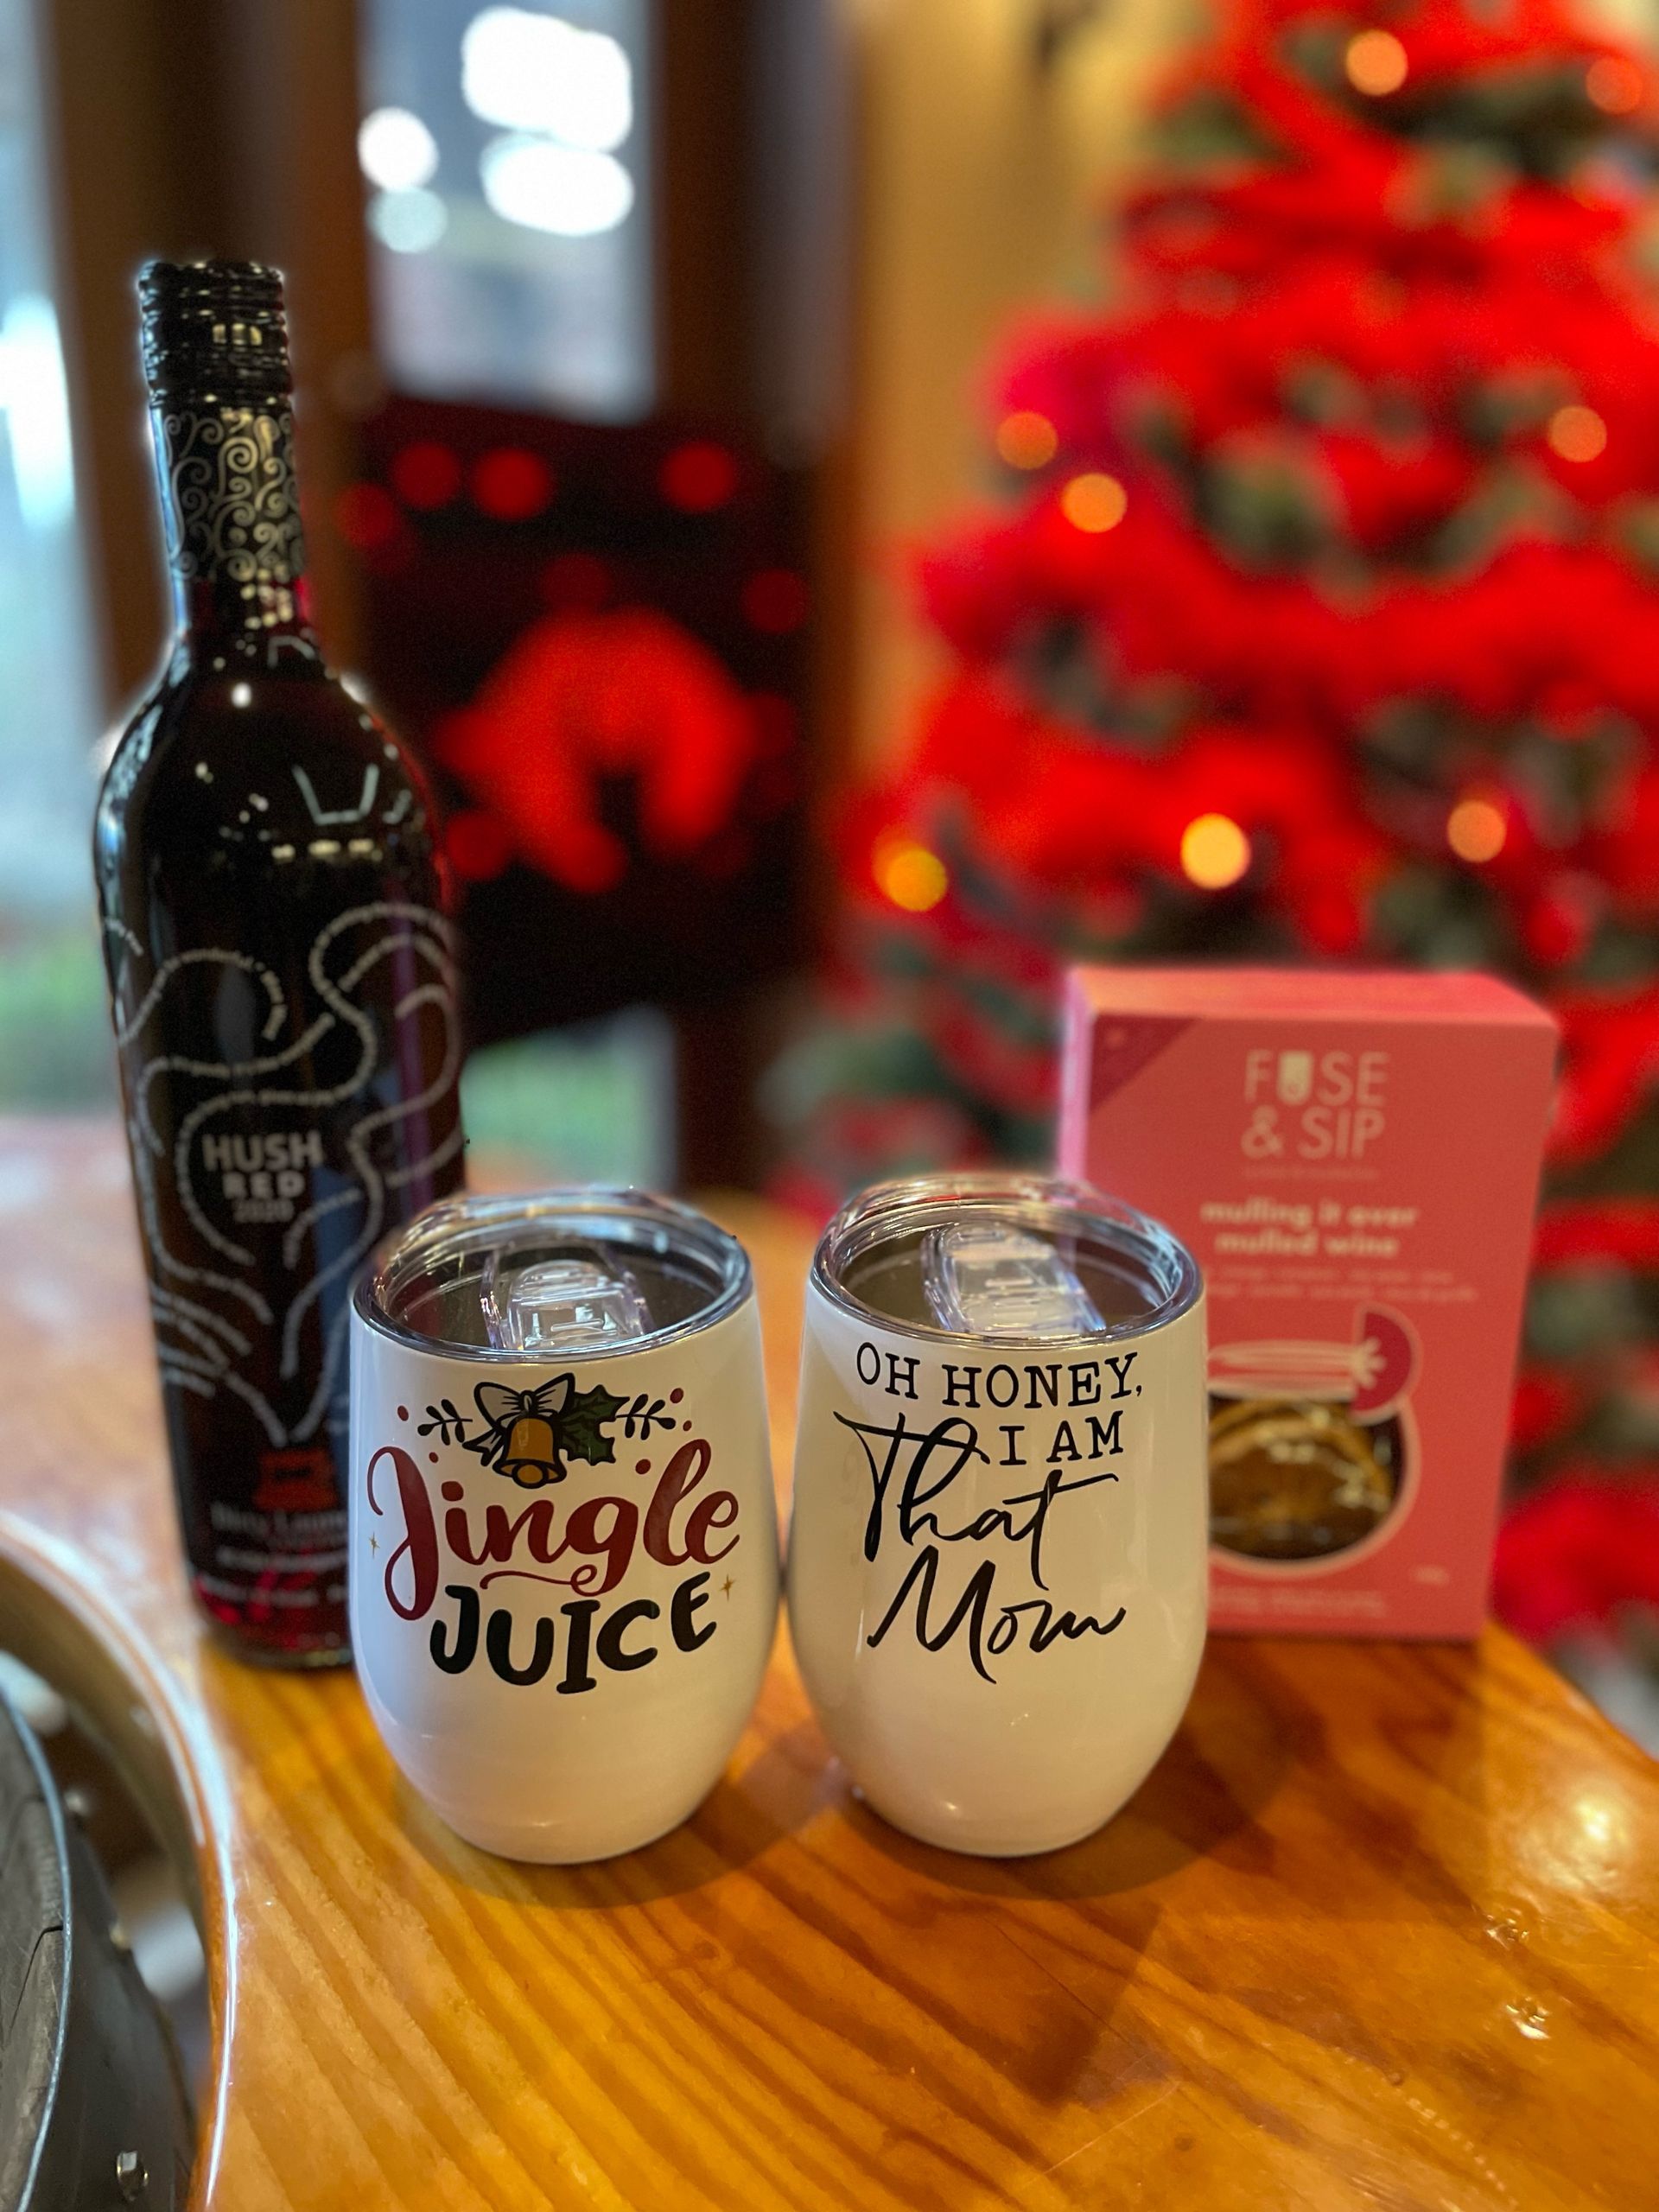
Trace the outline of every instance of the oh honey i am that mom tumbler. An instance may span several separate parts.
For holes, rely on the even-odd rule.
[[[1202,1282],[1189,1253],[1161,1226],[1082,1185],[1032,1179],[962,1176],[888,1184],[868,1192],[837,1215],[817,1247],[808,1291],[788,1580],[791,1630],[804,1681],[830,1742],[869,1805],[894,1825],[926,1841],[982,1855],[1017,1855],[1062,1847],[1090,1833],[1125,1803],[1167,1745],[1186,1706],[1205,1641],[1207,1567],[1206,1397]]]
[[[735,1239],[688,1209],[632,1192],[567,1190],[534,1198],[464,1198],[430,1210],[382,1249],[355,1294],[352,1378],[351,1618],[358,1670],[376,1726],[408,1782],[469,1842],[510,1857],[551,1863],[601,1859],[646,1843],[688,1816],[715,1782],[754,1704],[776,1623],[779,1565],[756,1308],[749,1262]]]

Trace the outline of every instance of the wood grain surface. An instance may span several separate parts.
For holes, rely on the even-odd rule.
[[[214,1985],[217,2074],[193,2202],[229,2212],[369,2212],[381,2207],[877,2208],[1366,2208],[1366,2212],[1490,2212],[1659,2204],[1659,1773],[1542,1665],[1495,1630],[1477,1648],[1216,1641],[1176,1744],[1131,1807],[1095,1840],[1040,1860],[963,1860],[906,1841],[854,1803],[810,1715],[785,1646],[728,1774],[690,1824],[647,1850],[595,1869],[520,1869],[454,1839],[397,1781],[349,1674],[309,1678],[243,1670],[206,1646],[188,1611],[175,1542],[124,1160],[111,1128],[13,1126],[0,1136],[0,1336],[7,1445],[0,1471],[0,1637],[87,1697],[199,1878]],[[734,1204],[761,1281],[779,1470],[786,1474],[805,1230],[779,1214]]]

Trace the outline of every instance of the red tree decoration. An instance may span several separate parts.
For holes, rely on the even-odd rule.
[[[1653,96],[1646,66],[1551,0],[1416,0],[1348,10],[1320,0],[1224,0],[1219,30],[1174,74],[1155,111],[1155,168],[1121,214],[1122,274],[1111,312],[1026,330],[996,383],[996,438],[1014,502],[933,552],[922,573],[925,607],[955,658],[902,770],[853,810],[842,1027],[796,1058],[797,1102],[813,1109],[815,1196],[872,1173],[986,1154],[1042,1158],[1050,1150],[1056,970],[1071,957],[1327,957],[1493,967],[1548,997],[1564,1021],[1567,1062],[1516,1440],[1523,1483],[1570,1467],[1573,1488],[1656,1481],[1659,1363],[1648,1344],[1659,1304],[1659,315],[1649,275]],[[1547,1598],[1523,1567],[1549,1499],[1517,1509],[1500,1582],[1514,1616],[1539,1635],[1604,1620],[1620,1597],[1659,1593],[1659,1510],[1577,1510],[1573,1526],[1646,1551],[1620,1575],[1558,1574]]]

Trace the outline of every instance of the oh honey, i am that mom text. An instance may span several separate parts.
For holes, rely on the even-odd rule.
[[[1136,1351],[1114,1357],[1043,1363],[942,1363],[940,1395],[945,1407],[1055,1415],[1043,1425],[1047,1450],[1030,1452],[1033,1424],[1024,1417],[988,1425],[1002,1446],[995,1458],[981,1446],[982,1425],[965,1412],[947,1411],[931,1427],[912,1427],[902,1406],[893,1422],[863,1421],[837,1412],[835,1419],[858,1438],[871,1477],[872,1500],[864,1535],[864,1557],[874,1564],[890,1534],[914,1554],[886,1611],[866,1641],[875,1648],[904,1620],[922,1648],[935,1652],[960,1639],[979,1677],[995,1681],[988,1661],[1008,1651],[1021,1637],[1039,1655],[1059,1641],[1111,1634],[1126,1617],[1122,1605],[1107,1619],[1058,1608],[1046,1594],[1006,1602],[999,1595],[999,1572],[1009,1564],[1007,1554],[982,1556],[952,1605],[936,1591],[944,1548],[964,1543],[1011,1545],[1038,1592],[1047,1592],[1046,1547],[1059,1502],[1118,1478],[1098,1463],[1122,1454],[1123,1419],[1141,1388],[1132,1377]],[[859,1345],[855,1366],[861,1382],[900,1401],[918,1401],[918,1357],[884,1353],[868,1339]],[[1046,1464],[1041,1481],[974,1510],[950,1494],[979,1467],[1032,1467]]]

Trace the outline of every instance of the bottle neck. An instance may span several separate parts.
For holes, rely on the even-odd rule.
[[[273,637],[311,638],[304,574],[304,551],[294,469],[291,410],[285,397],[238,403],[171,394],[153,403],[152,420],[176,622],[192,645],[234,640],[243,646]]]

